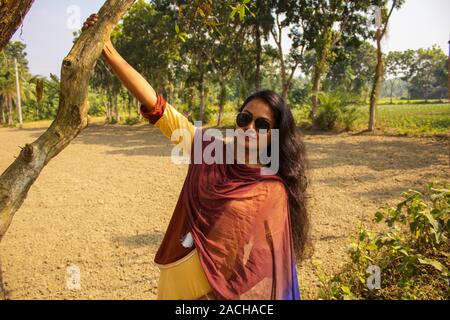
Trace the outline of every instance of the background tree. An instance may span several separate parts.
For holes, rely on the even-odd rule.
[[[411,77],[409,89],[411,98],[423,98],[427,101],[430,99],[445,99],[447,92],[447,85],[446,85],[448,74],[447,64],[448,58],[441,48],[434,46],[432,48],[426,49],[421,48],[416,51],[415,55],[416,57]]]
[[[416,58],[415,51],[411,49],[410,49],[400,53],[400,57],[399,66],[401,71],[401,75],[400,79],[404,81],[407,85],[408,97],[408,102],[411,98],[410,91],[410,82],[416,71],[415,68],[415,63]]]
[[[106,120],[109,124],[113,122],[113,98],[112,100],[113,91],[114,75],[112,71],[103,57],[100,57],[96,64],[94,68],[94,72],[90,83],[91,87],[98,92],[102,96],[102,100],[106,107]]]
[[[40,111],[42,108],[42,101],[44,96],[45,78],[41,76],[34,76],[28,81],[33,84],[34,84],[35,88],[35,97],[36,101],[35,112],[35,119],[39,121]]]
[[[280,66],[281,90],[281,96],[288,102],[288,94],[295,71],[302,60],[303,54],[305,50],[305,41],[293,41],[290,51],[286,58],[284,54],[282,44],[282,37],[284,32],[291,27],[291,17],[293,16],[287,15],[282,21],[281,18],[282,12],[290,8],[283,6],[279,8],[276,8],[274,12],[275,18],[275,23],[271,30],[271,33],[277,47]],[[298,32],[298,28],[294,30]]]
[[[376,4],[379,11],[379,23],[377,23],[375,37],[377,52],[377,63],[376,68],[374,73],[374,77],[372,89],[370,96],[369,116],[368,131],[374,131],[375,127],[375,114],[377,101],[381,92],[382,78],[384,74],[384,66],[383,55],[381,45],[382,40],[385,35],[388,28],[389,22],[394,9],[400,9],[404,2],[404,0],[378,0]]]
[[[232,74],[241,67],[236,64],[236,58],[239,54],[240,50],[240,46],[235,44],[239,42],[241,34],[238,32],[239,24],[227,22],[222,25],[218,41],[214,41],[212,57],[213,56],[212,66],[213,72],[212,77],[212,81],[219,86],[219,91],[217,99],[219,109],[217,116],[217,121],[216,125],[220,127],[223,116],[225,104],[229,97],[229,87],[228,83],[232,80]],[[255,87],[259,86],[258,73],[261,72],[256,65],[256,82]],[[262,59],[260,56],[260,60],[258,63],[258,57],[256,64],[261,63]],[[259,55],[257,51],[255,55]]]
[[[25,51],[26,45],[18,41],[14,41],[7,44],[0,54],[0,99],[2,102],[0,105],[2,115],[1,118],[2,123],[8,123],[8,125],[14,125],[14,106],[17,106],[17,94],[15,74],[15,64],[14,59],[17,59],[17,61],[19,72],[19,89],[22,96],[30,97],[30,93],[29,88],[24,85],[28,83],[28,80],[31,76],[28,69],[28,62]]]
[[[368,97],[376,63],[376,50],[369,42],[365,42],[355,48],[352,44],[345,44],[343,50],[338,51],[335,60],[334,64],[330,66],[330,70],[323,84],[324,90],[340,89],[343,91],[350,92],[356,95],[360,95],[363,100]]]
[[[302,37],[307,49],[315,52],[315,60],[312,74],[311,95],[311,115],[314,126],[317,113],[318,97],[323,76],[327,74],[337,55],[337,51],[342,50],[344,43],[351,43],[354,49],[361,44],[363,39],[367,38],[368,34],[366,26],[367,15],[367,11],[370,6],[370,1],[358,1],[354,0],[348,1],[341,0],[335,1],[313,0],[297,0],[295,8],[290,14],[295,16],[297,21],[303,28]]]
[[[393,101],[393,93],[395,85],[402,71],[402,57],[401,52],[395,51],[390,51],[386,57],[386,69],[385,71],[387,76],[386,80],[389,82],[390,96],[390,102],[392,105]]]
[[[255,73],[255,84],[254,86],[255,92],[261,88],[262,76],[261,72],[263,48],[262,42],[263,38],[266,42],[270,33],[274,25],[274,19],[272,14],[273,2],[275,1],[265,0],[255,0],[252,9],[252,14],[247,17],[243,22],[243,27],[249,31],[249,33],[253,38],[255,46],[255,54],[256,58],[255,65],[256,68]],[[246,0],[245,3],[249,3],[251,0]]]

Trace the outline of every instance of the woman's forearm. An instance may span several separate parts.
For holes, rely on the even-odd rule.
[[[151,109],[156,104],[157,100],[156,92],[143,76],[124,60],[114,47],[110,41],[108,41],[103,48],[103,55],[117,76],[124,85],[139,102]]]

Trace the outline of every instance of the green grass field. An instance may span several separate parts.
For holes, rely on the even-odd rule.
[[[445,135],[449,133],[450,129],[450,104],[419,104],[415,105],[381,105],[377,107],[376,118],[376,130],[387,134],[393,134],[419,136],[426,136]],[[361,130],[367,128],[368,120],[369,107],[361,107],[362,115],[355,123],[355,130]]]
[[[397,135],[420,136],[442,136],[450,134],[450,104],[418,104],[413,103],[409,104],[387,105],[378,105],[376,115],[376,132],[382,134]],[[221,126],[226,127],[234,127],[236,103],[227,103],[225,109]],[[298,127],[304,125],[308,126],[311,122],[308,116],[309,110],[306,108],[294,108],[292,111]],[[369,106],[360,107],[361,115],[354,124],[352,131],[360,131],[366,129],[368,124],[368,120]],[[217,106],[208,106],[209,119],[208,126],[215,126],[217,122],[217,114],[218,110]],[[43,120],[23,123],[25,128],[50,126],[51,120]],[[90,122],[94,122],[103,123],[105,117],[90,117]],[[140,123],[145,123],[143,118]]]
[[[381,105],[396,105],[401,104],[399,105],[410,104],[417,104],[421,105],[426,104],[440,104],[447,103],[447,101],[446,100],[438,99],[420,100],[407,100],[403,99],[395,98],[392,99],[392,103],[390,98],[381,98],[378,104]]]
[[[450,131],[450,104],[412,104],[390,105],[378,105],[376,113],[376,131],[383,134],[420,136],[436,136],[447,135]],[[365,106],[361,108],[361,116],[354,124],[353,131],[360,131],[366,129],[368,125],[369,106]],[[304,108],[296,108],[292,110],[297,125],[310,124],[308,117],[308,110]],[[223,119],[222,126],[230,126],[234,125],[234,112],[232,106],[227,106]],[[214,124],[216,117],[211,118],[210,124]]]

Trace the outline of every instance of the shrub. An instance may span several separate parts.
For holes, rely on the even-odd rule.
[[[297,126],[307,129],[311,127],[311,116],[310,118],[311,110],[311,105],[309,102],[308,104],[298,105],[294,105],[291,109],[294,118]]]
[[[127,125],[134,125],[138,123],[139,123],[139,117],[128,117],[126,118],[124,123]]]
[[[203,115],[203,124],[208,124],[212,122],[215,114],[213,108],[207,104],[206,103]],[[195,104],[192,111],[192,120],[199,120],[200,108],[200,104]]]
[[[317,113],[316,122],[322,130],[331,130],[335,128],[339,119],[340,108],[341,102],[340,98],[336,95],[322,93],[320,96],[320,104],[318,108]]]
[[[346,93],[335,91],[336,92],[322,93],[319,94],[319,99],[320,103],[318,107],[316,120],[315,120],[320,129],[325,130],[341,129],[347,131],[351,130],[353,124],[361,115],[359,108],[360,104],[359,98]]]
[[[449,299],[449,243],[448,239],[450,226],[450,183],[432,183],[426,186],[426,194],[411,190],[403,193],[404,199],[395,207],[385,208],[375,214],[375,222],[384,221],[390,229],[384,233],[380,232],[376,234],[361,228],[357,239],[349,245],[350,261],[341,272],[331,277],[324,276],[319,267],[316,267],[322,287],[319,297],[327,299]],[[369,289],[370,271],[379,268],[381,279],[381,287]]]
[[[109,119],[105,119],[105,123],[108,124],[117,124],[118,122],[116,118],[114,117],[113,117]]]
[[[297,86],[292,86],[291,90],[289,90],[288,94],[288,98],[289,102],[293,105],[299,105],[306,104],[309,100],[309,91],[310,91],[308,86],[303,86],[299,85]]]

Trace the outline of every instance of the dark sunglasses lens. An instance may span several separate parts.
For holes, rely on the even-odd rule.
[[[248,125],[252,120],[252,116],[250,114],[246,113],[239,113],[236,118],[236,124],[240,127],[244,127]]]
[[[269,130],[270,128],[270,123],[266,120],[262,118],[259,118],[255,120],[255,126],[256,130]]]

